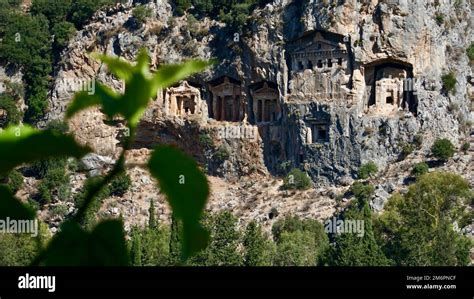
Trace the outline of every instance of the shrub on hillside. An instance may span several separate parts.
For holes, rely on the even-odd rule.
[[[350,190],[354,195],[357,199],[366,200],[371,198],[374,193],[375,189],[373,185],[369,184],[365,184],[360,182],[355,182],[350,188]]]
[[[424,163],[426,162],[421,162],[416,164],[415,164],[411,172],[411,173],[413,176],[418,177],[428,172],[429,168],[428,164]]]
[[[451,73],[444,75],[442,77],[443,86],[444,90],[448,93],[452,91],[454,92],[455,90],[455,86],[457,82],[455,75],[451,71]]]
[[[152,12],[151,11],[149,8],[143,5],[136,6],[133,10],[132,14],[135,20],[140,24],[144,23],[146,19],[150,17]]]
[[[452,144],[450,140],[446,139],[437,139],[431,148],[432,155],[438,159],[442,161],[446,161],[454,155],[455,151],[454,145]]]
[[[230,154],[229,149],[225,146],[221,145],[217,150],[214,155],[214,156],[217,160],[218,161],[222,162],[227,160],[230,158]]]
[[[378,172],[378,168],[376,164],[373,162],[371,161],[367,163],[362,165],[359,169],[358,175],[360,179],[366,179],[374,175]]]
[[[284,179],[283,189],[292,189],[305,190],[310,188],[312,184],[311,180],[307,174],[299,169],[295,168],[293,168]]]
[[[0,119],[0,127],[6,127],[9,125],[13,124],[17,124],[21,121],[22,116],[16,105],[15,101],[9,96],[7,95],[0,95],[0,109],[5,110],[7,116],[2,119]]]
[[[127,173],[123,172],[112,181],[109,187],[109,189],[110,195],[119,196],[123,196],[130,188],[132,183],[130,177]]]
[[[470,43],[472,44],[466,49],[466,53],[470,61],[474,61],[474,43]]]

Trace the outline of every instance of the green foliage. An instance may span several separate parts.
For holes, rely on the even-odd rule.
[[[144,23],[145,22],[147,18],[151,17],[152,13],[152,11],[147,7],[143,5],[139,5],[133,9],[132,14],[135,20],[140,24]]]
[[[94,13],[102,7],[118,2],[122,2],[123,1],[103,0],[73,0],[73,2],[68,13],[68,21],[69,21],[75,24],[76,28],[82,28],[86,23],[93,15]]]
[[[183,153],[171,147],[165,146],[159,146],[155,150],[148,164],[149,169],[153,176],[159,180],[161,191],[166,194],[169,203],[173,211],[173,215],[183,223],[183,242],[182,246],[184,259],[197,252],[205,248],[208,241],[208,234],[199,222],[209,194],[209,189],[207,180],[205,176],[198,168],[195,162],[189,157]]]
[[[7,186],[14,195],[19,189],[21,189],[24,183],[24,180],[22,175],[19,171],[15,170],[12,170],[7,177]]]
[[[466,49],[466,54],[468,57],[470,61],[474,61],[474,43],[470,43],[472,44]]]
[[[131,237],[131,243],[130,256],[131,262],[133,266],[142,266],[142,251],[141,238],[140,233],[137,228],[133,229],[132,228]]]
[[[455,150],[454,146],[449,139],[437,139],[434,143],[431,148],[431,152],[433,156],[442,161],[446,161],[453,157]]]
[[[46,225],[42,222],[38,222],[38,234],[36,237],[30,234],[0,234],[0,266],[25,266],[31,263],[40,250],[40,247],[44,245],[49,239],[49,232]]]
[[[48,21],[52,24],[55,24],[60,22],[65,21],[68,12],[70,8],[73,1],[71,0],[54,1],[48,0],[33,0],[31,6],[30,11],[33,15],[37,15],[41,14],[47,17]]]
[[[468,238],[453,230],[452,223],[461,219],[466,209],[466,203],[473,194],[468,182],[458,175],[441,172],[434,172],[420,176],[416,183],[411,185],[407,194],[393,196],[388,202],[383,213],[374,223],[385,252],[397,265],[406,266],[460,266],[469,264],[469,253],[472,243]]]
[[[155,210],[154,201],[152,200],[150,200],[149,214],[148,227],[151,228],[155,228],[157,227],[156,214],[155,216],[156,211]]]
[[[411,154],[415,149],[415,148],[412,144],[408,143],[404,143],[401,148],[401,155],[404,159],[405,158]]]
[[[13,98],[13,100],[18,100],[24,97],[24,87],[23,83],[19,82],[12,82],[6,81],[4,82],[5,88],[5,95],[7,95]]]
[[[225,11],[221,9],[219,16],[220,20],[224,22],[229,28],[229,30],[236,32],[242,32],[247,22],[248,17],[251,11],[250,9],[252,4],[251,2],[249,3],[234,3],[229,12],[225,13]]]
[[[463,152],[467,152],[470,148],[470,142],[464,142],[461,147],[461,149]]]
[[[63,21],[54,25],[52,29],[52,33],[54,36],[54,41],[53,46],[54,48],[57,53],[61,51],[62,49],[66,47],[69,41],[74,35],[76,31],[75,25],[67,21]]]
[[[30,235],[26,234],[5,234],[1,233],[0,236],[0,266],[24,266],[30,264],[33,260],[38,251],[36,239]]]
[[[172,215],[171,230],[170,236],[169,251],[169,264],[172,265],[179,265],[181,262],[181,244],[182,240],[181,235],[182,227],[177,219],[173,216]]]
[[[158,69],[155,74],[151,74],[149,70],[149,57],[145,49],[142,49],[138,55],[136,66],[120,58],[109,57],[102,55],[94,55],[106,64],[111,72],[119,78],[125,81],[125,90],[124,94],[120,94],[108,87],[100,83],[96,84],[96,91],[92,96],[85,91],[77,93],[67,110],[66,117],[69,118],[78,112],[92,106],[101,105],[104,113],[111,119],[118,115],[124,117],[132,128],[136,127],[150,100],[155,97],[158,90],[165,88],[173,83],[182,79],[209,66],[209,63],[202,61],[190,61],[180,65],[165,65]]]
[[[37,161],[32,165],[30,169],[35,175],[38,179],[43,179],[50,170],[64,168],[66,167],[66,159],[62,158],[49,158],[51,159],[46,159]]]
[[[317,262],[315,257],[317,257],[315,240],[310,232],[297,230],[293,232],[283,232],[280,237],[280,240],[277,244],[277,251],[275,259],[275,266],[315,266]]]
[[[350,188],[350,190],[358,200],[369,200],[373,195],[375,190],[374,186],[370,184],[366,184],[359,182],[355,182]]]
[[[19,200],[14,197],[9,187],[0,184],[0,198],[3,200],[0,200],[0,219],[5,219],[8,217],[11,219],[24,220],[35,219],[35,212],[31,208],[27,206],[22,204]]]
[[[190,0],[175,0],[175,4],[176,6],[175,11],[177,15],[183,15],[185,11],[189,9],[191,6],[192,5]]]
[[[6,127],[9,125],[15,125],[19,124],[20,120],[21,120],[22,116],[13,98],[12,98],[8,95],[0,95],[0,109],[2,109],[6,111],[6,120],[0,119],[0,127]]]
[[[261,227],[254,221],[252,221],[247,225],[243,239],[244,255],[244,266],[271,266],[275,252],[275,249],[273,244],[263,232]]]
[[[68,209],[66,205],[62,204],[58,204],[58,205],[53,206],[50,212],[54,216],[58,216],[63,217],[67,215],[68,211]]]
[[[455,92],[455,86],[457,82],[457,80],[453,72],[451,72],[442,76],[443,89],[448,93],[452,91]]]
[[[131,231],[130,252],[131,261],[133,266],[162,266],[168,264],[169,254],[169,231],[157,223],[153,228],[149,226],[144,228],[133,227]]]
[[[210,232],[210,242],[208,247],[204,250],[196,255],[191,261],[191,265],[216,266],[238,266],[243,264],[243,258],[238,249],[241,236],[240,232],[237,227],[237,219],[229,211],[224,211],[208,217],[205,222],[205,226]]]
[[[368,178],[373,176],[378,172],[378,168],[376,164],[373,162],[371,161],[365,164],[364,164],[359,168],[358,175],[360,179],[368,179]]]
[[[93,196],[93,200],[85,214],[83,219],[78,222],[86,228],[92,228],[97,222],[97,214],[101,206],[103,201],[110,195],[110,191],[108,186],[104,186],[98,193]],[[91,190],[102,182],[102,178],[98,177],[92,177],[85,182],[83,190],[79,193],[78,193],[74,199],[76,206],[82,206],[85,204],[88,194]]]
[[[65,201],[69,199],[70,195],[70,186],[69,177],[67,174],[64,166],[48,169],[43,179],[38,186],[39,198],[42,203],[50,203],[54,199],[61,201]]]
[[[295,216],[288,216],[283,219],[280,219],[274,223],[272,230],[273,238],[277,245],[277,251],[275,263],[278,265],[316,265],[322,263],[323,259],[326,255],[329,248],[329,241],[322,224],[316,220],[308,219],[301,219]],[[304,251],[308,251],[300,257],[298,255]],[[311,236],[312,240],[308,242],[308,236]],[[295,253],[291,253],[294,249]],[[312,257],[309,260],[308,256]]]
[[[48,245],[47,253],[39,264],[49,266],[124,266],[129,265],[129,258],[124,236],[123,223],[118,220],[107,220],[100,223],[90,232],[83,230],[76,222],[66,222],[61,225],[61,233],[56,235]],[[64,253],[67,249],[67,254]]]
[[[46,130],[40,131],[27,126],[20,127],[10,127],[0,133],[0,174],[4,174],[16,167],[24,163],[30,163],[43,158],[73,156],[79,159],[90,151],[88,148],[77,145],[72,136],[61,135],[52,130]],[[30,149],[35,149],[34,151]]]
[[[444,15],[440,13],[437,13],[435,17],[436,22],[440,27],[444,22]]]
[[[230,158],[230,154],[229,150],[226,146],[222,145],[220,146],[219,146],[217,150],[214,154],[215,159],[218,161],[223,162],[229,159]]]
[[[372,225],[371,212],[367,201],[359,201],[351,206],[349,209],[344,212],[343,217],[344,221],[348,221],[352,220],[359,221],[363,221],[364,228],[362,237],[359,233],[347,232],[336,234],[335,241],[335,246],[331,251],[329,261],[329,265],[340,266],[387,266],[391,264],[391,262],[385,255],[375,239],[374,231]]]
[[[249,0],[239,1],[231,0],[233,1],[211,0],[174,0],[175,8],[175,13],[180,16],[187,12],[198,18],[208,17],[212,19],[217,19],[220,21],[225,23],[229,32],[236,32],[243,33],[245,27],[249,24],[250,16],[255,8],[259,6],[261,7],[270,1],[266,0]]]
[[[108,220],[100,222],[90,230],[93,217],[100,208],[102,198],[117,190],[115,181],[125,169],[125,153],[131,146],[137,124],[150,99],[157,91],[209,65],[205,62],[193,61],[180,65],[170,65],[161,67],[154,75],[150,73],[148,64],[149,58],[147,54],[141,51],[136,65],[114,58],[101,56],[111,71],[126,82],[126,90],[124,95],[113,92],[105,86],[99,87],[96,95],[89,97],[85,94],[79,94],[72,103],[68,111],[69,118],[78,111],[93,105],[102,105],[102,110],[111,118],[117,115],[122,115],[126,121],[131,134],[123,142],[123,150],[112,170],[104,177],[95,178],[88,181],[83,190],[76,198],[77,213],[61,225],[60,231],[54,237],[45,249],[41,250],[32,263],[34,265],[76,266],[90,265],[117,266],[130,264],[122,220]],[[198,222],[209,193],[207,180],[193,160],[182,153],[170,147],[157,147],[149,163],[150,171],[159,179],[162,191],[167,195],[174,213],[183,223],[183,256],[186,257],[205,247],[207,243],[207,233]],[[65,134],[59,123],[43,131],[36,130],[28,126],[18,127],[10,127],[0,133],[0,175],[5,175],[20,165],[69,157],[80,158],[91,151],[87,148],[77,145],[72,137]],[[31,208],[24,205],[12,195],[10,189],[0,185],[0,218],[23,219],[33,219],[35,215]],[[158,256],[155,251],[157,247],[156,240],[160,240],[166,249],[169,242],[164,238],[157,238],[154,228],[149,228],[142,236],[142,264],[156,264]],[[50,182],[64,179],[65,168],[52,168],[45,166],[43,174],[43,190],[54,185]],[[124,186],[123,181],[119,180],[118,186]],[[169,259],[164,256],[163,261]]]
[[[426,173],[428,173],[429,169],[429,165],[424,162],[420,162],[420,163],[415,164],[411,172],[412,175],[416,177],[420,177],[422,175]]]
[[[110,184],[109,189],[109,193],[110,195],[122,197],[130,188],[132,184],[130,176],[125,172],[122,172],[115,177]]]
[[[27,67],[31,71],[36,69],[30,69],[34,66],[38,66],[38,62],[43,62],[35,59],[47,58],[50,54],[50,41],[48,25],[48,20],[42,15],[34,16],[30,16],[17,13],[11,13],[8,17],[2,42],[0,45],[0,57],[19,66]]]
[[[209,134],[205,133],[203,133],[199,135],[199,141],[202,146],[207,149],[212,148],[214,146],[213,141]]]
[[[292,189],[305,190],[309,189],[312,185],[312,182],[308,175],[304,172],[297,168],[293,168],[286,176],[284,179],[284,182],[282,188],[285,189]]]
[[[33,123],[41,119],[47,108],[47,94],[49,86],[48,77],[52,69],[51,40],[49,30],[49,23],[46,17],[42,14],[34,16],[14,12],[5,15],[5,29],[3,33],[3,40],[0,44],[0,58],[18,67],[23,67],[24,79],[26,88],[25,92],[26,102],[28,106],[25,116],[25,121]]]

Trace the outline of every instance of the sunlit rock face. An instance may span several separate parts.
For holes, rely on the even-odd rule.
[[[190,58],[217,58],[218,64],[211,69],[158,93],[145,115],[137,138],[136,148],[150,148],[159,143],[175,144],[192,154],[212,173],[224,177],[236,177],[256,171],[280,173],[284,164],[305,169],[317,185],[337,184],[356,177],[357,170],[363,162],[373,161],[382,169],[399,159],[401,146],[423,136],[422,153],[426,153],[435,138],[445,137],[458,144],[469,137],[473,91],[472,66],[464,51],[473,40],[473,15],[468,1],[445,2],[441,1],[292,1],[278,0],[253,12],[249,33],[241,36],[227,33],[222,23],[208,19],[198,22],[199,31],[206,34],[193,35],[185,17],[172,18],[171,5],[164,1],[148,3],[154,14],[140,28],[130,28],[131,4],[122,5],[96,14],[94,20],[76,35],[63,54],[51,95],[49,119],[61,118],[73,94],[67,82],[98,80],[122,91],[124,85],[108,74],[104,66],[90,58],[87,53],[96,51],[133,60],[140,47],[146,47],[152,58],[153,67]],[[91,145],[99,154],[114,157],[119,148],[124,125],[106,123],[98,111],[90,110],[72,120],[71,126],[80,141]],[[210,134],[217,146],[227,147],[230,158],[223,163],[216,163],[212,153],[206,153],[199,144],[199,135]],[[441,77],[451,72],[457,79],[456,90],[449,93],[443,90]],[[444,16],[445,24],[438,24],[435,17],[438,13]],[[256,134],[245,135],[243,127],[251,127]]]

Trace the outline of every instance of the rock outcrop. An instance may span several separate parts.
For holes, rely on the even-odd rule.
[[[70,82],[100,81],[121,91],[123,84],[108,74],[104,66],[90,58],[87,53],[98,52],[133,60],[141,46],[151,54],[153,67],[190,58],[208,59],[215,56],[220,63],[212,69],[191,78],[183,85],[190,90],[200,92],[200,97],[187,102],[192,93],[181,93],[179,87],[171,92],[180,93],[174,97],[164,92],[149,107],[140,126],[134,150],[148,150],[161,143],[177,145],[195,158],[211,175],[231,181],[239,177],[257,175],[261,178],[282,172],[282,164],[306,169],[317,188],[331,188],[336,185],[347,188],[357,176],[357,170],[364,163],[373,160],[388,178],[379,184],[371,206],[379,212],[390,194],[404,186],[403,178],[393,176],[405,155],[404,147],[424,140],[415,154],[424,158],[435,138],[448,138],[458,146],[470,137],[472,122],[473,78],[472,64],[464,51],[473,41],[473,13],[468,1],[361,1],[297,1],[277,0],[253,12],[249,33],[242,36],[225,33],[223,24],[206,18],[190,27],[186,17],[173,17],[170,4],[161,0],[148,3],[154,14],[142,25],[134,26],[131,3],[97,13],[92,22],[79,32],[62,55],[50,101],[51,108],[46,121],[61,118],[73,94]],[[114,158],[119,150],[124,127],[120,121],[106,123],[97,108],[80,113],[69,123],[78,140],[93,147],[97,154]],[[249,209],[243,218],[266,214],[271,206],[256,201],[247,203],[259,211]],[[234,200],[216,195],[217,206],[231,208],[249,199],[244,197]],[[471,160],[470,155],[457,158],[465,166],[451,169],[472,180],[472,171],[465,172]],[[452,72],[458,82],[454,91],[443,89],[442,76]],[[291,204],[281,200],[279,210]],[[147,199],[147,193],[133,197]],[[309,202],[307,207],[297,207],[313,211]],[[441,23],[436,15],[444,15]],[[152,192],[145,188],[138,192]]]

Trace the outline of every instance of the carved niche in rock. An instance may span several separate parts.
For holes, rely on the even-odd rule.
[[[366,85],[366,95],[368,111],[369,113],[381,115],[389,115],[394,113],[400,109],[406,109],[416,114],[417,108],[417,99],[413,89],[413,68],[411,64],[393,59],[385,59],[373,62],[364,66],[364,73]]]
[[[219,121],[230,121],[235,122],[242,121],[245,116],[245,103],[242,97],[241,81],[225,76],[223,76],[209,82],[209,88],[212,94],[209,105],[209,116]]]
[[[187,81],[183,81],[177,86],[168,88],[164,94],[164,110],[167,115],[183,117],[197,114],[202,104],[200,92],[198,88],[191,86]]]
[[[311,113],[305,117],[306,129],[307,127],[306,143],[309,144],[325,143],[330,141],[330,133],[329,135],[330,127],[330,114],[326,110],[327,107],[321,106],[316,106]]]
[[[319,101],[331,99],[342,99],[350,88],[350,75],[352,70],[348,48],[349,41],[342,35],[318,30],[305,33],[302,37],[290,43],[289,50],[290,53],[291,77],[289,84],[290,100],[294,100]]]
[[[281,110],[278,99],[279,99],[278,86],[274,83],[268,82],[261,82],[251,85],[250,87],[253,100],[253,110],[255,121],[256,123],[269,122],[275,122],[280,118],[281,114]]]

